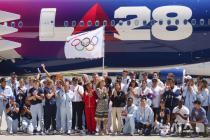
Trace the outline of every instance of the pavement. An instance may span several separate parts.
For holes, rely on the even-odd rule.
[[[12,135],[4,134],[5,135],[0,135],[0,140],[38,140],[36,139],[45,140],[70,140],[68,139],[75,140],[111,140],[130,140],[128,139],[136,140],[140,140],[138,139],[145,140],[165,140],[163,139],[172,140],[178,140],[176,139],[185,140],[189,140],[190,137],[174,137],[168,136],[164,137],[158,136],[77,136],[59,135],[44,135],[42,136],[38,135],[34,135],[18,134]],[[6,129],[6,124],[5,117],[3,114],[3,118],[1,130],[7,130]],[[203,137],[195,137],[197,138],[192,138],[190,139],[201,140],[209,140],[210,138],[210,137],[205,138]],[[2,132],[4,133],[6,131]]]

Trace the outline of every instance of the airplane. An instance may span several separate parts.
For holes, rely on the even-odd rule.
[[[210,62],[210,0],[115,0],[0,0],[0,75],[7,75],[14,71],[18,74],[25,74],[36,73],[41,63],[45,64],[50,72],[63,71],[71,70],[76,71],[79,69],[100,68],[102,65],[102,59],[95,59],[91,60],[85,59],[66,59],[64,53],[64,47],[67,37],[80,33],[93,30],[105,25],[105,69],[111,69],[124,68],[143,69],[168,68],[166,67],[184,66],[191,70],[194,65],[197,70],[196,75],[202,74],[202,67],[197,71],[199,65]],[[204,74],[210,74],[206,70]],[[210,68],[208,64],[205,69]]]

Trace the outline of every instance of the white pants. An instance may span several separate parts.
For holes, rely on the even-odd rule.
[[[33,128],[32,121],[24,117],[22,121],[22,124],[23,130],[29,134],[32,134],[33,132]]]
[[[40,104],[33,105],[32,104],[30,109],[32,114],[32,123],[34,130],[41,131],[41,130],[43,127],[43,108],[42,103],[38,103]],[[37,116],[38,118],[38,127],[37,124]]]
[[[66,132],[69,130],[71,130],[72,124],[72,106],[69,106],[65,107],[61,106],[60,108],[61,118],[61,131]]]
[[[125,119],[125,124],[123,128],[123,133],[126,134],[134,134],[135,130],[135,124],[134,117],[132,116],[127,116]]]
[[[110,101],[109,104],[108,117],[108,130],[112,131],[114,129],[111,128],[112,124],[112,101]]]
[[[9,115],[7,118],[7,120],[8,132],[13,133],[17,133],[18,123],[18,119],[13,120]]]
[[[1,131],[1,126],[3,114],[4,111],[5,117],[7,113],[6,112],[5,106],[6,108],[6,103],[1,100],[0,101],[0,129]],[[7,118],[7,117],[6,116],[6,118]],[[7,119],[6,120],[7,122]]]
[[[60,107],[61,109],[61,104],[60,103],[56,103],[57,110],[56,111],[56,129],[59,130],[61,129],[61,112]]]

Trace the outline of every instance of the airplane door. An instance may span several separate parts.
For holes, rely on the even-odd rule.
[[[39,32],[39,36],[42,38],[50,38],[54,36],[55,20],[56,13],[56,9],[54,8],[44,8],[41,10],[40,19]]]

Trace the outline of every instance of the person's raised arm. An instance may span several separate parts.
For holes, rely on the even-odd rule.
[[[41,64],[41,66],[44,72],[46,73],[47,77],[51,78],[50,77],[51,75],[50,74],[46,69],[46,68],[45,64]]]

